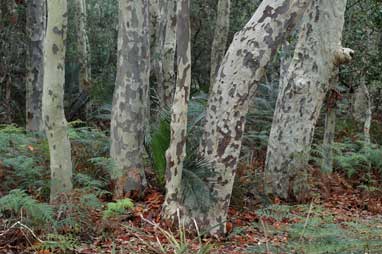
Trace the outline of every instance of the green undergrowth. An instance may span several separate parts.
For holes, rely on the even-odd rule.
[[[37,236],[41,238],[35,240],[40,243],[29,247],[40,250],[48,249],[56,253],[71,253],[77,243],[89,241],[98,234],[97,221],[97,214],[104,209],[105,219],[116,216],[120,213],[125,211],[133,206],[130,200],[128,204],[121,202],[104,204],[104,200],[109,200],[111,196],[111,181],[117,173],[114,164],[108,156],[109,152],[109,139],[104,132],[83,126],[82,122],[74,122],[69,125],[69,135],[72,147],[73,175],[74,190],[70,194],[63,196],[59,205],[48,205],[49,199],[50,180],[49,159],[49,150],[47,141],[42,133],[29,133],[24,130],[13,125],[0,125],[0,132],[0,194],[0,231],[5,231],[11,227],[22,228],[28,232],[29,241]]]
[[[268,238],[288,240],[270,241],[267,243],[249,247],[246,253],[271,253],[322,254],[362,254],[366,253],[373,254],[382,253],[382,218],[355,218],[351,221],[338,222],[335,216],[330,214],[321,205],[302,205],[296,206],[274,205],[264,209],[258,210],[257,213],[262,218],[262,222],[255,223],[253,226],[261,230]],[[270,224],[269,218],[272,219]]]
[[[215,198],[205,180],[213,176],[213,171],[209,163],[199,158],[198,153],[199,145],[203,130],[202,124],[205,114],[207,99],[205,94],[193,96],[189,103],[187,133],[187,142],[186,146],[187,150],[183,166],[182,189],[182,195],[185,201],[186,206],[194,210],[206,211],[215,200]],[[170,143],[170,131],[171,113],[170,109],[165,109],[160,112],[158,120],[152,124],[152,130],[146,139],[146,149],[149,155],[154,172],[156,181],[160,188],[164,188],[165,181],[166,161],[166,152]]]
[[[364,179],[372,185],[370,176],[372,173],[376,173],[382,176],[382,146],[378,144],[370,144],[363,141],[363,137],[360,135],[353,138],[345,138],[340,142],[336,142],[332,144],[331,148],[333,152],[334,171],[345,173],[346,176],[350,178],[356,175],[361,175]],[[312,151],[313,159],[318,166],[320,166],[323,155],[326,148],[322,145],[314,147]],[[327,169],[321,169],[324,171]]]

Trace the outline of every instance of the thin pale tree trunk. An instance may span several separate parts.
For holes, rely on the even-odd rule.
[[[166,106],[171,106],[173,99],[175,88],[176,83],[175,66],[176,46],[177,24],[177,0],[168,0],[167,5],[166,26],[164,38],[163,51],[163,105]]]
[[[75,12],[76,40],[77,38],[76,45],[78,54],[77,57],[79,65],[79,71],[80,91],[83,91],[89,94],[91,76],[90,53],[90,49],[89,42],[87,34],[87,17],[86,0],[75,0],[74,4]]]
[[[217,16],[215,30],[211,51],[211,59],[210,82],[210,87],[209,89],[211,93],[214,83],[221,63],[225,54],[227,43],[229,30],[230,18],[231,0],[219,0],[217,10]]]
[[[364,92],[366,104],[364,115],[364,126],[363,130],[366,144],[371,144],[370,131],[372,119],[372,109],[371,97],[368,89],[365,83],[366,83],[364,76],[361,81],[361,88]]]
[[[46,24],[46,7],[45,0],[31,0],[27,2],[27,32],[29,40],[28,62],[26,84],[26,129],[29,131],[43,131],[42,108],[43,81],[44,75],[43,73],[44,69],[44,43]]]
[[[161,106],[162,108],[171,106],[175,89],[176,80],[175,71],[176,36],[176,9],[177,7],[176,0],[163,0],[159,2],[160,8],[158,19],[157,17],[158,23],[156,26],[155,46],[155,58],[153,59],[154,73],[157,83],[157,89]]]
[[[360,85],[357,87],[353,96],[352,107],[352,113],[354,120],[360,123],[363,123],[363,130],[365,141],[366,143],[370,143],[370,130],[372,118],[372,113],[371,106],[372,108],[371,98],[368,89],[366,85],[366,80],[365,73],[360,73],[359,76],[361,76],[360,81]]]
[[[288,82],[279,92],[269,140],[265,170],[265,182],[266,192],[285,199],[303,192],[305,187],[303,179],[306,175],[305,170],[309,156],[315,126],[326,94],[329,89],[329,80],[338,66],[351,60],[352,51],[341,46],[342,33],[346,3],[346,0],[313,0],[304,16],[299,37],[294,56],[290,65],[287,78]],[[294,182],[302,183],[295,186]]]
[[[335,135],[336,119],[337,104],[338,94],[336,90],[336,83],[338,79],[338,75],[336,74],[334,79],[331,82],[330,87],[333,89],[328,93],[326,105],[325,124],[324,128],[326,129],[324,131],[322,163],[321,168],[324,172],[329,173],[333,173],[333,147]]]
[[[265,72],[265,68],[271,60],[286,37],[292,31],[304,12],[307,5],[311,0],[286,0],[282,1],[272,0],[267,0],[262,2],[251,19],[240,32],[236,34],[225,56],[219,69],[213,90],[209,98],[203,137],[201,144],[201,156],[212,164],[213,174],[207,180],[211,192],[216,200],[207,212],[194,211],[193,216],[205,229],[209,229],[212,234],[226,232],[225,224],[234,180],[239,158],[249,101]],[[219,225],[211,229],[215,225]]]
[[[70,142],[68,137],[67,124],[64,112],[64,93],[65,71],[65,57],[66,47],[65,45],[67,33],[67,1],[63,0],[48,0],[47,7],[48,14],[46,36],[44,44],[44,69],[42,110],[43,114],[44,126],[48,140],[50,153],[51,187],[50,200],[53,204],[59,196],[72,190],[72,172],[71,149]]]
[[[186,155],[187,123],[188,104],[189,100],[191,84],[191,40],[190,19],[189,14],[190,8],[190,4],[189,0],[179,0],[177,6],[177,78],[171,117],[171,138],[170,145],[166,153],[166,160],[167,164],[166,173],[166,192],[165,201],[163,207],[163,211],[164,217],[172,218],[176,215],[177,209],[182,207],[181,202],[182,196],[181,187],[183,166],[183,162]]]
[[[111,126],[111,155],[121,173],[116,182],[114,197],[119,199],[132,191],[141,192],[145,184],[145,177],[142,158],[144,150],[143,143],[144,145],[145,126],[148,110],[148,91],[150,66],[149,25],[148,0],[137,0],[131,1],[119,0],[119,23],[118,46],[118,59],[116,85],[114,93],[113,102]]]

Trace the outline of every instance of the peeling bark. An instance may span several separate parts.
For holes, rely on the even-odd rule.
[[[176,88],[172,107],[171,122],[171,138],[170,145],[166,153],[166,192],[165,201],[163,207],[163,211],[164,217],[172,218],[176,215],[177,209],[182,207],[181,203],[181,182],[182,178],[183,162],[186,155],[187,123],[188,104],[189,100],[191,84],[191,33],[189,12],[190,10],[190,4],[189,0],[179,0],[177,4],[177,45],[177,75]]]
[[[67,123],[65,118],[63,101],[64,97],[65,67],[65,55],[66,49],[65,44],[67,33],[67,1],[63,0],[48,0],[47,5],[48,16],[47,23],[47,30],[44,45],[44,69],[42,110],[45,130],[48,139],[50,155],[51,181],[51,186],[50,201],[53,202],[63,193],[72,191],[72,172],[71,149],[67,131]]]
[[[300,190],[293,185],[293,178],[300,182],[299,178],[303,175],[308,161],[315,126],[326,94],[329,89],[329,81],[338,65],[351,61],[352,50],[341,47],[341,43],[346,0],[313,0],[304,16],[299,37],[294,56],[290,65],[287,77],[287,84],[280,90],[276,106],[268,147],[265,170],[265,182],[266,192],[286,199],[303,191],[303,183]]]
[[[211,59],[210,82],[210,87],[209,89],[211,94],[212,88],[214,83],[221,63],[225,54],[227,43],[229,30],[230,18],[231,0],[219,0],[217,10],[217,17],[214,36],[212,45],[211,54]]]
[[[75,19],[77,46],[76,44],[77,49],[78,57],[77,57],[80,69],[79,71],[80,91],[83,91],[89,94],[91,74],[90,57],[90,49],[89,42],[86,30],[87,11],[86,8],[86,0],[75,0],[74,6],[75,8]]]
[[[46,7],[45,0],[31,0],[27,2],[27,32],[29,39],[29,44],[26,86],[26,129],[29,131],[43,131],[42,108],[43,81],[44,61],[44,41],[46,25]]]
[[[136,191],[140,192],[145,184],[145,178],[142,160],[145,124],[148,110],[148,97],[149,75],[150,70],[149,25],[148,0],[139,0],[129,1],[119,0],[119,7],[118,59],[116,85],[114,93],[113,102],[111,126],[111,151],[110,153],[121,173],[116,182],[114,197],[120,198],[132,191]]]
[[[236,34],[223,60],[218,72],[215,85],[209,98],[203,137],[201,144],[201,155],[208,161],[212,163],[215,175],[206,180],[210,187],[210,191],[217,200],[206,213],[194,212],[194,217],[204,229],[209,229],[212,234],[225,232],[225,223],[241,147],[242,137],[245,124],[245,117],[248,111],[249,100],[263,76],[267,65],[271,60],[286,37],[293,29],[301,17],[310,0],[303,1],[299,0],[286,0],[282,1],[268,0],[262,2],[251,19],[240,32]],[[219,226],[212,229],[210,227],[215,225]]]

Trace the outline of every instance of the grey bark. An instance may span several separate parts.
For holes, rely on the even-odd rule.
[[[90,49],[89,42],[87,34],[87,15],[86,0],[74,0],[75,14],[76,38],[77,39],[76,43],[77,51],[78,55],[77,56],[79,67],[80,68],[79,73],[80,91],[83,91],[87,94],[89,94],[91,74],[90,57],[91,57],[90,53]]]
[[[241,147],[241,142],[245,124],[245,119],[248,109],[249,100],[264,74],[266,66],[273,57],[288,34],[290,34],[311,0],[286,0],[282,1],[272,0],[267,0],[262,2],[251,19],[240,32],[236,34],[225,56],[219,69],[213,90],[209,98],[203,137],[201,144],[201,155],[213,165],[214,176],[206,179],[216,200],[207,213],[194,212],[193,217],[206,229],[214,225],[219,226],[209,230],[212,234],[225,232],[225,223]]]
[[[219,0],[217,10],[217,16],[215,28],[215,32],[212,45],[211,52],[211,59],[210,82],[210,87],[209,89],[211,93],[214,83],[221,63],[225,54],[227,43],[229,30],[230,18],[231,0]]]
[[[336,85],[335,83],[331,82],[332,91],[328,93],[326,105],[325,124],[325,128],[324,132],[322,162],[321,168],[324,172],[329,173],[333,173],[333,147],[335,135],[336,120],[337,102],[338,93],[335,91]],[[338,75],[335,75],[333,81],[337,81]]]
[[[48,14],[46,35],[44,43],[44,69],[42,111],[43,112],[44,126],[48,140],[50,156],[51,182],[51,189],[50,198],[51,202],[55,202],[59,196],[72,190],[72,172],[71,149],[67,129],[67,123],[65,118],[63,101],[64,97],[65,67],[65,55],[66,49],[65,44],[67,33],[67,1],[63,0],[48,0],[47,7]]]
[[[175,89],[176,78],[175,73],[176,28],[177,27],[176,16],[176,9],[177,7],[176,0],[161,0],[159,3],[159,14],[157,18],[155,41],[155,56],[153,60],[154,74],[156,77],[158,94],[161,107],[171,106]]]
[[[186,155],[187,123],[188,104],[189,100],[191,84],[191,32],[189,12],[190,12],[190,4],[189,0],[179,0],[177,4],[177,73],[176,88],[172,107],[171,122],[171,138],[170,145],[166,153],[166,192],[165,201],[163,207],[163,212],[165,217],[173,218],[178,209],[182,208],[181,201],[181,182],[182,178],[183,162]]]
[[[172,104],[176,81],[175,68],[176,42],[177,21],[176,14],[177,5],[177,1],[173,0],[168,0],[167,4],[166,27],[164,35],[163,54],[163,97],[162,101],[164,106],[169,106]]]
[[[352,106],[353,104],[353,109],[352,113],[355,120],[364,124],[363,129],[364,136],[365,140],[366,143],[370,144],[370,130],[372,117],[372,113],[371,106],[372,108],[371,98],[368,89],[366,85],[366,80],[364,76],[362,76],[360,80],[360,84],[355,91]],[[361,74],[359,75],[363,75],[365,74]]]
[[[341,46],[342,33],[346,0],[333,1],[329,0],[313,0],[304,16],[298,41],[293,59],[289,68],[286,85],[280,89],[272,125],[268,146],[265,170],[265,182],[266,192],[285,199],[303,192],[306,186],[301,180],[305,175],[305,169],[308,160],[315,124],[319,116],[323,101],[329,88],[329,80],[338,66],[351,60],[352,51]],[[301,185],[295,185],[294,180],[301,183]]]
[[[26,129],[29,131],[43,131],[42,110],[43,79],[44,64],[43,66],[44,58],[44,41],[46,25],[46,7],[45,0],[29,0],[27,3],[27,32],[29,39],[28,62],[27,67],[26,90]]]
[[[144,133],[146,120],[148,109],[148,91],[150,66],[149,25],[148,0],[137,0],[131,1],[119,0],[119,7],[118,59],[116,85],[114,93],[113,102],[111,126],[111,155],[121,173],[116,181],[114,197],[119,198],[132,191],[136,191],[140,192],[145,184],[145,178],[142,157],[144,149],[143,145],[144,141]]]
[[[331,173],[333,172],[333,149],[332,147],[334,143],[335,132],[336,122],[336,108],[328,108],[326,113],[325,120],[325,129],[323,145],[323,160],[322,165],[321,167],[324,172]]]

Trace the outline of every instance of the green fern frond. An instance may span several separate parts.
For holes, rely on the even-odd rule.
[[[131,199],[125,198],[127,199],[122,199],[112,203],[108,203],[107,206],[106,210],[103,213],[103,219],[107,219],[108,218],[113,217],[124,214],[125,213],[127,209],[132,209],[134,206],[134,204]]]
[[[4,216],[7,214],[12,214],[13,219],[20,219],[22,216],[28,220],[32,224],[50,223],[54,223],[53,211],[51,206],[44,203],[40,203],[36,200],[29,196],[25,191],[19,189],[15,189],[11,191],[10,190],[9,194],[1,198],[0,199],[0,216]]]

